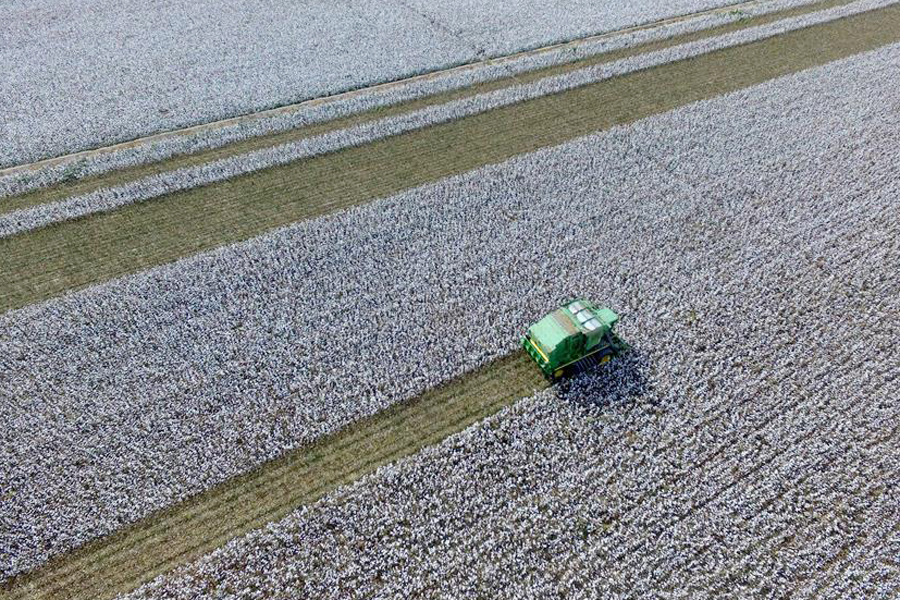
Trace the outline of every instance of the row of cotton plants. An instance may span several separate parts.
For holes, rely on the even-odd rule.
[[[131,599],[246,597],[362,598],[425,597],[577,598],[706,597],[778,597],[803,585],[825,580],[830,566],[856,541],[887,520],[896,527],[900,514],[896,504],[900,458],[896,441],[897,403],[858,402],[858,397],[895,398],[899,385],[833,385],[808,398],[802,416],[784,417],[773,409],[768,424],[718,442],[726,448],[697,450],[698,434],[687,433],[663,449],[659,413],[685,414],[682,429],[689,433],[698,424],[688,402],[661,402],[652,410],[631,406],[642,396],[657,396],[639,383],[629,366],[613,365],[604,373],[543,392],[401,463],[389,466],[305,509],[242,538],[127,595]],[[703,405],[722,408],[731,401],[727,389],[705,395]],[[777,375],[803,380],[805,376],[778,368]],[[624,433],[617,422],[628,414],[631,429]],[[642,493],[624,493],[633,486],[647,489]],[[682,461],[681,452],[701,455]],[[890,590],[889,579],[874,591]],[[865,589],[844,584],[848,593]],[[673,464],[683,473],[667,473]]]
[[[77,0],[60,5],[26,0],[9,9],[0,50],[1,125],[9,142],[0,147],[0,166],[10,166],[263,110],[368,86],[552,43],[726,5],[729,0],[642,0],[620,5],[557,5],[534,1],[484,5],[460,0],[445,1],[442,7],[417,7],[400,0],[355,0],[351,3],[296,3],[280,0],[236,5],[218,0],[150,5],[137,0],[97,3]]]

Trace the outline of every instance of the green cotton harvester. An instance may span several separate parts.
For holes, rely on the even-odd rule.
[[[604,363],[624,350],[624,346],[611,330],[618,320],[618,315],[607,307],[599,308],[587,300],[576,299],[555,310],[530,327],[522,339],[523,347],[538,365],[546,377],[552,381],[566,375],[580,372],[595,365]]]

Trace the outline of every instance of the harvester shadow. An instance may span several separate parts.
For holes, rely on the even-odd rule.
[[[584,406],[600,407],[632,402],[655,402],[649,377],[651,363],[647,354],[635,348],[631,347],[613,360],[609,362],[574,376],[559,381],[552,389],[560,400]]]

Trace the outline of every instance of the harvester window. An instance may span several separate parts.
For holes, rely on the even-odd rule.
[[[600,327],[600,322],[596,318],[592,318],[583,324],[588,331],[592,331]]]
[[[584,309],[585,307],[584,305],[579,302],[573,302],[573,303],[569,305],[569,309],[573,314],[578,312]]]
[[[579,323],[584,323],[592,318],[592,314],[587,310],[582,310],[576,314],[576,318],[578,319]]]

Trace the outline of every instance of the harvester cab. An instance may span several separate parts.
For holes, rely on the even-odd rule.
[[[619,316],[609,308],[599,307],[584,299],[577,299],[566,303],[546,316],[530,327],[522,339],[522,345],[547,378],[552,381],[567,375],[580,372],[595,365],[605,363],[623,350],[623,346],[612,330]]]

